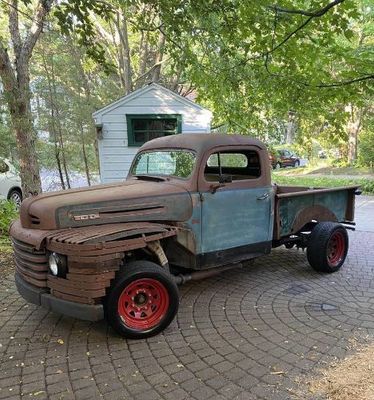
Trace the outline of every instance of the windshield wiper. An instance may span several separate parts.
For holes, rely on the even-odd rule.
[[[138,175],[132,175],[135,177],[141,180],[161,181],[166,181],[167,179],[163,177],[152,175],[144,175],[140,174]]]

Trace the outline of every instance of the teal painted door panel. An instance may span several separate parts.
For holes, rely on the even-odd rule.
[[[245,189],[223,190],[218,189],[216,193],[203,193],[202,212],[202,228],[201,247],[203,253],[232,248],[271,240],[273,231],[273,208],[274,196],[272,187],[269,187]],[[270,194],[265,200],[258,200],[258,198],[264,194]]]

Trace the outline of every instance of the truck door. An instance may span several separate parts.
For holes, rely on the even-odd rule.
[[[204,255],[211,253],[214,260],[214,255],[217,251],[224,258],[225,252],[232,261],[230,254],[237,255],[242,254],[265,253],[270,251],[271,245],[273,225],[273,191],[269,178],[270,170],[267,153],[254,146],[239,149],[225,148],[210,152],[203,161],[200,174],[199,185],[200,197],[202,201],[201,234],[202,232],[201,250]],[[260,151],[266,153],[261,157]]]

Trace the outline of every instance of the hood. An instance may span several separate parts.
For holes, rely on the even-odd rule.
[[[21,223],[24,228],[44,229],[48,230],[72,227],[79,227],[120,222],[143,221],[171,221],[182,222],[188,220],[192,213],[192,202],[189,192],[179,185],[168,182],[159,182],[135,180],[129,180],[120,184],[100,185],[82,189],[76,189],[44,194],[27,199],[22,203],[20,215]]]

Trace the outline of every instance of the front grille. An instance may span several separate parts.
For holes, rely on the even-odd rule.
[[[12,238],[12,242],[15,256],[16,271],[21,275],[24,280],[33,285],[39,287],[47,287],[48,267],[48,259],[45,250],[37,250],[31,245]]]

